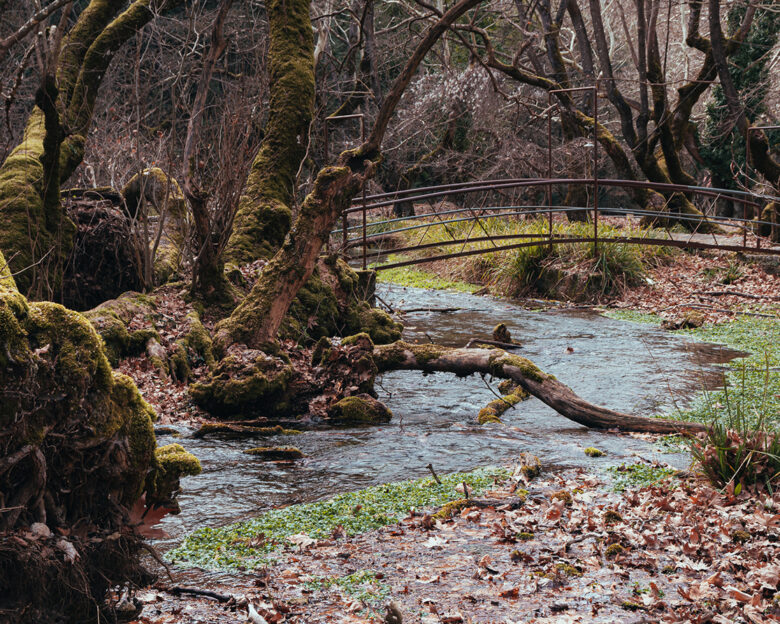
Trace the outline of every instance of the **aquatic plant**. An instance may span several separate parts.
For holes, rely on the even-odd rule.
[[[342,494],[319,502],[299,504],[269,511],[253,519],[218,528],[204,527],[188,535],[179,547],[167,553],[168,560],[179,565],[190,565],[210,569],[239,569],[259,567],[274,559],[270,554],[294,543],[290,537],[305,533],[310,539],[322,539],[328,537],[340,526],[348,537],[397,522],[413,509],[434,508],[463,497],[456,487],[465,481],[472,495],[478,495],[490,488],[496,481],[507,477],[509,473],[504,468],[488,467],[465,473],[455,473],[441,476],[439,485],[431,477],[380,485]]]

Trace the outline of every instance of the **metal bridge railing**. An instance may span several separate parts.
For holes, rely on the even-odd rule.
[[[755,246],[747,246],[747,235],[753,225],[769,226],[771,239],[775,237],[777,222],[747,218],[749,208],[759,213],[765,202],[780,201],[780,197],[737,190],[629,180],[580,178],[518,178],[456,183],[370,195],[363,194],[342,214],[342,227],[332,233],[340,236],[342,253],[357,247],[362,247],[361,258],[363,266],[367,265],[369,244],[397,233],[469,221],[522,216],[547,215],[548,231],[542,234],[523,233],[491,235],[482,227],[485,236],[459,238],[380,251],[374,254],[377,259],[390,253],[399,254],[460,244],[465,247],[459,252],[418,258],[375,266],[379,270],[450,258],[488,253],[528,246],[567,243],[592,243],[595,250],[600,243],[623,243],[747,252],[780,255],[780,249],[769,244],[762,247],[761,237],[755,235]],[[689,196],[701,196],[716,199],[725,198],[743,206],[743,216],[731,218],[708,215],[691,215],[620,207],[600,208],[596,199],[591,207],[569,206],[551,206],[550,188],[555,185],[580,185],[652,190],[669,194],[679,193]],[[455,196],[546,186],[548,205],[520,205],[465,207],[369,222],[367,214],[400,202],[423,202]],[[621,217],[637,216],[695,223],[688,240],[675,239],[668,231],[668,239],[626,236],[604,238],[599,233],[598,214]],[[552,215],[588,210],[592,216],[593,230],[591,237],[555,236]],[[712,243],[693,239],[703,224],[735,229],[742,233],[742,245],[719,242],[714,234]],[[492,242],[494,246],[484,249],[465,249],[466,244]],[[402,227],[369,234],[369,230],[404,222]],[[348,216],[355,213],[361,213],[360,225],[349,226]],[[471,216],[441,220],[441,216],[454,216],[466,213]],[[349,233],[359,231],[360,237],[350,238]],[[530,238],[535,240],[516,243],[510,241]],[[498,246],[497,241],[510,244]],[[422,222],[432,217],[438,220]],[[422,221],[408,225],[410,221]]]

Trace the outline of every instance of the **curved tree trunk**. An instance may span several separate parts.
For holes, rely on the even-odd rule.
[[[380,154],[381,143],[390,120],[405,90],[426,54],[453,23],[482,0],[460,0],[429,28],[407,62],[384,101],[366,142],[359,149],[345,151],[339,158],[338,166],[326,167],[319,172],[312,191],[304,201],[297,219],[280,249],[263,269],[251,292],[230,317],[218,324],[215,345],[223,354],[232,343],[244,343],[251,347],[264,345],[275,340],[282,322],[299,290],[312,274],[318,257],[338,217],[356,195],[364,182],[374,174]],[[298,48],[287,52],[300,60],[308,54],[308,67],[312,64],[313,49],[310,40],[294,37],[286,41],[289,46],[294,45]],[[298,14],[305,23],[300,27],[311,32],[310,18],[307,10]],[[284,97],[293,98],[294,91]],[[295,0],[303,4],[309,5],[303,0]]]
[[[528,393],[538,398],[561,415],[586,427],[640,432],[663,433],[698,432],[706,430],[703,424],[633,416],[615,411],[589,403],[574,393],[569,387],[542,371],[528,359],[510,354],[500,349],[486,349],[452,348],[429,345],[409,344],[401,341],[388,345],[374,347],[374,360],[380,372],[392,370],[419,370],[425,372],[447,372],[462,376],[480,373],[513,380]]]

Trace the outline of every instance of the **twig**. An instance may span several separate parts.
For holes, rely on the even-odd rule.
[[[378,295],[374,293],[375,298],[386,307],[391,314],[395,313],[396,311]]]
[[[500,400],[507,404],[511,409],[516,409],[514,404],[513,404],[504,397],[495,392],[489,384],[485,378],[485,374],[480,374],[481,379],[490,392]]]
[[[169,566],[160,556],[157,552],[155,548],[149,544],[145,542],[141,541],[140,546],[146,550],[154,560],[164,568],[168,577],[171,582],[175,581],[174,580],[171,570]]]
[[[724,291],[697,291],[693,293],[697,295],[716,296],[735,296],[759,300],[762,299],[768,299],[776,301],[780,301],[780,297],[769,295],[757,295],[738,291],[726,290]]]
[[[442,485],[441,481],[437,475],[431,463],[430,463],[425,467],[429,469],[434,479],[437,484]]]
[[[177,596],[183,594],[213,598],[222,603],[226,603],[235,598],[232,596],[218,593],[211,590],[202,589],[177,586],[171,587],[159,587],[157,588]]]

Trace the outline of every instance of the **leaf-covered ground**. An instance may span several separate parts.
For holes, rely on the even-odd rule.
[[[148,624],[210,622],[242,622],[246,620],[245,600],[268,622],[384,622],[386,602],[393,601],[406,623],[515,622],[780,622],[780,497],[719,494],[689,474],[670,477],[653,486],[616,492],[582,470],[546,475],[525,485],[512,478],[483,495],[491,505],[466,505],[449,519],[435,519],[429,511],[406,514],[399,522],[350,537],[337,528],[328,537],[286,545],[277,564],[214,581],[210,589],[236,597],[225,606],[206,598],[173,598],[166,591],[150,590],[143,596],[148,603],[138,621]],[[526,489],[525,502],[515,510],[508,504],[522,497],[518,485]]]

